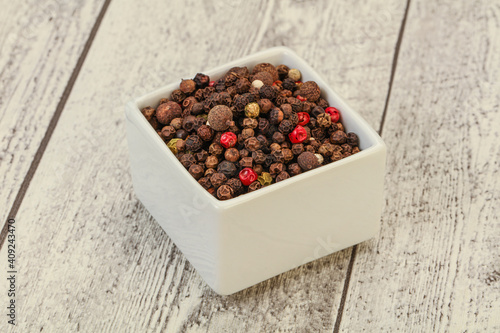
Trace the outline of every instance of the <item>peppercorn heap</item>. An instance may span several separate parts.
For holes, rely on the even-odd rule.
[[[301,82],[301,72],[297,69],[290,69],[285,65],[274,66],[268,63],[259,63],[251,71],[246,67],[233,67],[220,79],[213,81],[206,75],[199,73],[192,79],[182,80],[179,89],[174,90],[169,97],[161,99],[156,109],[149,107],[142,109],[142,113],[186,169],[205,189],[220,200],[226,200],[261,188],[359,152],[358,137],[355,133],[346,133],[340,119],[341,112],[322,98],[320,89],[314,81]]]

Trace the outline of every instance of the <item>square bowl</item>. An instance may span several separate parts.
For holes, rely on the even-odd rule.
[[[361,152],[252,192],[224,201],[220,201],[207,192],[186,170],[141,113],[141,109],[147,106],[157,107],[160,99],[167,96],[178,87],[179,80],[126,104],[127,139],[129,147],[130,165],[134,189],[139,199],[212,289],[219,294],[226,295],[234,293],[286,271],[328,254],[341,250],[375,236],[379,230],[383,196],[383,182],[385,169],[386,147],[379,135],[329,87],[323,79],[302,59],[287,47],[275,47],[240,59],[206,72],[212,80],[220,78],[231,68],[237,66],[247,66],[250,70],[258,63],[267,62],[274,65],[283,64],[301,70],[303,81],[314,81],[321,87],[322,97],[341,111],[341,120],[347,132],[355,132],[359,138]]]

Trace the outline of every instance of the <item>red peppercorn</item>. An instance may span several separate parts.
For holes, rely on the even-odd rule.
[[[243,185],[248,186],[252,183],[257,180],[258,176],[256,172],[252,169],[250,168],[245,168],[240,171],[239,176],[240,179],[243,184]]]
[[[340,113],[339,110],[334,107],[329,107],[325,109],[325,112],[328,114],[330,114],[331,120],[332,122],[336,123],[338,122],[340,117]]]
[[[214,87],[215,83],[215,81],[210,81],[209,83],[209,87]]]
[[[298,113],[297,113],[299,121],[298,124],[299,125],[303,126],[309,123],[310,119],[310,117],[308,113],[304,112],[300,112]]]
[[[296,95],[298,96],[296,98],[301,101],[303,102],[308,100],[307,99],[307,98],[304,97],[300,95]]]
[[[237,142],[237,135],[231,132],[226,132],[222,134],[220,141],[221,145],[225,148],[231,148],[235,146]]]
[[[288,135],[291,142],[295,144],[296,143],[300,143],[304,142],[307,138],[307,132],[305,128],[299,125],[297,125],[295,129]]]

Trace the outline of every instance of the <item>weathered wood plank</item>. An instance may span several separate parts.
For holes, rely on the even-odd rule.
[[[500,198],[499,90],[500,62],[500,3],[489,1],[464,2],[448,1],[447,2],[412,1],[383,134],[389,150],[385,212],[379,239],[361,245],[356,258],[341,327],[341,332],[500,332],[500,238],[498,233]]]
[[[4,1],[1,6],[0,20],[1,24],[0,35],[1,47],[0,56],[0,220],[3,225],[48,126],[96,19],[103,4],[102,0],[68,2],[59,0],[48,0],[44,1]]]
[[[112,2],[28,192],[18,215],[21,277],[19,291],[20,329],[25,331],[156,332],[295,331],[331,331],[335,320],[350,256],[349,249],[294,270],[235,295],[224,297],[217,296],[208,288],[134,196],[127,163],[128,157],[123,122],[123,105],[131,96],[139,95],[171,81],[260,49],[282,44],[292,47],[313,64],[377,128],[385,101],[390,72],[393,48],[396,41],[404,6],[383,1],[357,3],[358,11],[352,11],[352,3],[332,5],[326,1],[312,5],[308,2],[242,2],[237,6],[215,1],[185,2],[176,7],[158,0],[154,5],[145,6],[139,0],[125,3]],[[391,18],[379,24],[381,12],[389,13]],[[364,30],[368,26],[377,26],[372,31]],[[318,254],[324,251],[318,241]]]

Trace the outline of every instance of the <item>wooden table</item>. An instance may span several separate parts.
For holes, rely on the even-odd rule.
[[[478,332],[500,332],[500,84],[500,4],[499,0],[469,1],[384,1],[192,1],[84,0],[2,1],[0,16],[0,185],[1,224],[14,217],[16,228],[16,327],[7,324],[7,228],[2,231],[0,295],[0,332]],[[298,268],[231,296],[221,297],[212,292],[136,198],[131,185],[123,113],[125,101],[182,77],[275,45],[287,45],[305,59],[380,132],[388,147],[385,201],[380,234],[376,238]]]

